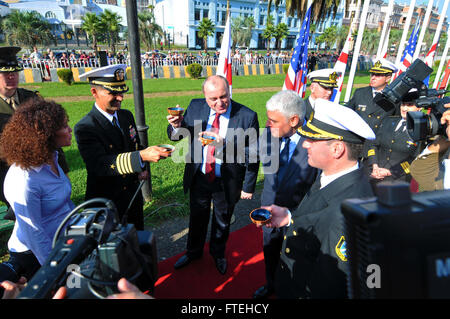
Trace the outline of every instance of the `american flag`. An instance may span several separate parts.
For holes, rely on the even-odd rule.
[[[400,65],[399,69],[393,78],[392,81],[408,68],[411,65],[414,53],[416,48],[418,36],[419,34],[419,23],[417,23],[414,27],[407,44],[402,57],[400,61]]]
[[[305,96],[307,79],[306,75],[307,71],[308,49],[310,25],[311,5],[306,13],[305,18],[302,25],[295,49],[292,57],[290,63],[283,87],[283,90],[292,90],[296,92],[303,98]]]

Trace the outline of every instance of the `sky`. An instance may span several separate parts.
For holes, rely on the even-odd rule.
[[[438,5],[439,11],[441,11],[444,5],[444,1],[446,0],[434,0],[433,3],[434,6]],[[416,6],[420,5],[424,5],[426,7],[428,6],[428,2],[430,1],[419,0],[416,0]],[[395,0],[395,3],[404,4],[408,4],[412,1],[408,0]],[[446,15],[447,18],[447,22],[450,22],[449,20],[450,14],[450,5],[449,3]],[[386,4],[388,1],[385,0]]]

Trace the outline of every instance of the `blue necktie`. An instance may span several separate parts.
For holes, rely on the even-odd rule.
[[[290,138],[288,137],[289,138],[284,138],[285,144],[284,148],[283,149],[280,154],[279,161],[279,167],[277,175],[278,185],[281,182],[287,168],[289,160],[289,154]]]

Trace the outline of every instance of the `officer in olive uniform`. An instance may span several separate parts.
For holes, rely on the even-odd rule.
[[[0,47],[0,133],[2,132],[4,127],[16,109],[24,102],[29,99],[38,97],[38,92],[27,90],[22,88],[18,88],[19,78],[19,72],[24,69],[17,59],[17,53],[22,49],[19,47]],[[0,200],[4,202],[9,207],[3,193],[3,183],[9,167],[5,162],[0,161]],[[59,154],[58,161],[64,172],[67,173],[69,169],[62,150],[58,150]],[[14,220],[14,215],[11,209],[6,218]]]
[[[124,79],[126,65],[118,64],[99,68],[81,75],[80,80],[88,79],[91,86],[91,92],[95,99],[95,103],[91,111],[80,120],[73,128],[80,153],[86,165],[87,173],[87,180],[85,200],[100,197],[111,199],[115,204],[121,220],[139,186],[139,181],[148,178],[145,162],[157,162],[162,157],[168,157],[166,149],[154,146],[142,149],[134,118],[130,111],[121,109],[121,103],[123,99],[123,94],[129,90]],[[139,191],[128,212],[127,222],[134,224],[137,230],[143,230],[144,226],[143,209],[143,199]]]
[[[353,96],[348,103],[347,106],[358,113],[368,124],[372,129],[376,133],[382,121],[385,117],[390,115],[399,114],[399,110],[395,110],[393,109],[387,112],[385,111],[373,101],[376,94],[380,93],[388,84],[390,81],[393,73],[397,72],[397,67],[391,62],[385,59],[379,59],[369,71],[371,75],[370,82],[370,86],[356,89]]]
[[[311,81],[310,88],[311,93],[308,98],[304,99],[306,107],[305,121],[309,119],[314,109],[314,104],[316,99],[323,99],[328,100],[331,98],[334,88],[337,88],[337,80],[338,76],[337,72],[333,69],[321,69],[308,73],[307,78]]]
[[[347,259],[343,220],[340,205],[344,199],[371,197],[373,193],[367,177],[359,166],[358,159],[365,139],[374,139],[375,135],[365,121],[352,110],[336,103],[320,99],[316,101],[314,115],[298,131],[306,140],[302,143],[308,154],[308,163],[313,167],[320,168],[322,172],[295,211],[291,213],[288,209],[274,205],[267,207],[272,213],[272,220],[265,226],[272,227],[289,226],[283,242],[282,251],[275,277],[275,292],[278,298],[346,298],[346,277]]]
[[[411,182],[410,165],[415,158],[420,154],[424,147],[422,142],[413,141],[407,131],[406,124],[406,120],[407,112],[421,110],[415,105],[415,101],[419,96],[417,89],[413,89],[402,99],[401,110],[401,115],[395,116],[389,116],[383,119],[378,130],[376,140],[368,143],[369,147],[367,155],[367,165],[372,168],[371,175],[373,184],[385,180],[401,180],[407,182]]]

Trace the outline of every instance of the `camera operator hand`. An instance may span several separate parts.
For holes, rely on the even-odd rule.
[[[26,278],[22,276],[18,281],[17,283],[14,283],[10,281],[4,281],[0,283],[0,288],[1,286],[4,290],[4,291],[2,299],[15,299],[24,288],[27,282]]]
[[[148,295],[143,293],[135,286],[129,282],[124,278],[121,278],[118,282],[118,288],[121,293],[111,295],[106,298],[109,299],[154,299],[154,298]]]
[[[442,115],[441,120],[441,124],[446,124],[446,133],[449,140],[450,140],[450,110],[446,110]],[[450,103],[448,103],[443,106],[450,109]]]

